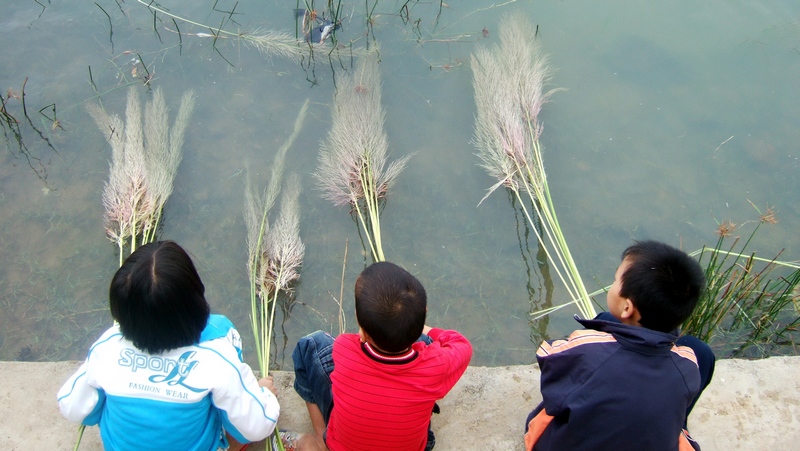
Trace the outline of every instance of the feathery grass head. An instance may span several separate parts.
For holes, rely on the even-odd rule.
[[[381,103],[381,84],[377,58],[373,54],[363,58],[358,64],[354,73],[345,77],[340,81],[332,110],[332,125],[327,137],[321,144],[321,148],[318,171],[314,174],[325,197],[337,205],[354,204],[365,197],[370,188],[364,186],[365,177],[371,177],[374,184],[374,194],[379,198],[385,197],[389,187],[405,166],[411,155],[406,156],[387,165],[388,161],[388,139],[384,129],[385,112]]]
[[[287,180],[282,196],[279,214],[277,219],[267,236],[268,269],[264,279],[270,282],[276,290],[288,291],[290,283],[299,278],[299,269],[302,264],[305,248],[300,238],[299,231],[300,216],[299,211],[299,196],[301,189],[300,180],[296,174],[292,174]]]
[[[537,115],[554,90],[544,91],[544,85],[552,78],[552,72],[534,34],[521,16],[506,16],[500,22],[500,44],[490,49],[483,47],[477,49],[471,58],[477,110],[475,143],[483,166],[492,177],[499,181],[488,190],[487,196],[501,185],[516,190],[527,185],[517,179],[524,175],[519,172],[519,167],[537,167],[533,163],[535,142],[543,130]]]
[[[104,187],[103,200],[105,211],[104,222],[107,234],[111,240],[121,246],[126,242],[127,238],[141,230],[136,221],[136,214],[142,203],[145,189],[144,185],[145,173],[144,155],[142,149],[141,108],[136,91],[132,88],[128,93],[126,114],[127,124],[116,114],[109,116],[103,108],[94,104],[88,104],[87,109],[112,148],[112,154],[109,170],[109,178]]]
[[[372,54],[360,60],[353,74],[342,79],[334,99],[331,130],[321,146],[318,171],[314,174],[325,197],[337,205],[351,204],[365,232],[375,261],[384,261],[381,239],[379,204],[386,196],[390,185],[403,169],[411,155],[406,156],[387,165],[388,140],[384,129],[385,113],[381,104],[381,85],[377,57]],[[362,209],[369,213],[365,219]]]
[[[184,93],[175,123],[170,131],[168,109],[161,89],[157,87],[151,101],[147,103],[145,111],[145,145],[144,150],[147,173],[146,181],[149,209],[148,214],[154,219],[145,224],[147,228],[155,227],[168,198],[172,193],[174,180],[179,165],[182,159],[182,149],[186,127],[194,107],[194,92],[190,90]]]
[[[194,103],[194,97],[191,91],[184,94],[176,123],[170,136],[168,112],[161,89],[156,89],[152,100],[146,104],[143,124],[142,109],[136,89],[132,87],[128,90],[125,123],[116,115],[109,116],[99,105],[87,105],[87,109],[112,147],[109,178],[104,187],[103,202],[106,211],[104,221],[107,234],[121,249],[126,241],[130,238],[132,251],[136,244],[136,237],[142,233],[144,242],[152,241],[163,207],[173,188],[173,182],[180,160],[185,131]]]
[[[265,56],[270,57],[275,56],[288,58],[298,62],[308,51],[308,46],[298,40],[292,35],[282,31],[256,29],[238,36],[245,42],[251,44]]]
[[[287,152],[298,136],[307,113],[310,100],[306,99],[299,112],[295,122],[293,132],[283,145],[279,148],[274,157],[271,167],[269,184],[261,196],[256,192],[254,187],[251,183],[249,171],[246,176],[245,203],[244,215],[247,228],[248,272],[251,276],[251,283],[256,283],[260,277],[260,268],[262,261],[266,262],[264,250],[268,242],[263,238],[268,234],[270,227],[268,216],[280,192]]]

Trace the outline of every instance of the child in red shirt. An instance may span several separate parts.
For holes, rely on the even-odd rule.
[[[397,450],[420,451],[432,449],[435,442],[430,426],[430,416],[437,400],[443,398],[466,370],[472,353],[471,345],[459,332],[425,326],[427,305],[425,290],[416,278],[395,264],[379,261],[362,272],[355,284],[355,306],[359,334],[341,334],[335,339],[326,333],[318,331],[301,339],[293,353],[296,391],[306,402],[315,432],[301,438],[298,449],[323,450]]]

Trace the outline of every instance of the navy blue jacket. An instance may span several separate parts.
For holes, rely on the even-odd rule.
[[[526,450],[569,450],[678,450],[687,408],[699,390],[700,376],[694,353],[691,349],[674,345],[677,336],[640,327],[599,320],[581,320],[575,317],[586,329],[573,332],[568,339],[542,343],[536,355],[541,371],[541,390],[544,401],[529,415],[526,430]]]

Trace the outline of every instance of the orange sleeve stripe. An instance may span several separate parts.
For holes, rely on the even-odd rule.
[[[692,445],[692,441],[687,431],[684,428],[679,435],[679,451],[696,451],[695,447]]]
[[[525,448],[527,451],[531,451],[536,443],[552,420],[554,416],[547,415],[543,408],[534,418],[532,418],[528,425],[528,430],[524,437],[525,444]]]
[[[696,365],[698,365],[695,353],[691,348],[685,346],[681,346],[673,345],[671,351],[677,354],[682,357],[687,359],[691,361]]]
[[[551,343],[543,342],[537,351],[537,355],[542,357],[566,351],[582,345],[601,343],[609,343],[616,342],[615,338],[609,333],[586,329],[573,332],[570,336],[568,340],[558,340]]]

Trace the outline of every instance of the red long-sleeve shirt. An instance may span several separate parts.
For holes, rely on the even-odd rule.
[[[427,432],[434,403],[445,396],[466,370],[472,353],[471,345],[466,338],[456,331],[433,328],[428,334],[434,341],[428,346],[417,341],[408,352],[398,356],[387,356],[380,353],[367,343],[361,343],[358,334],[341,334],[335,340],[333,348],[334,371],[331,376],[334,406],[327,428],[326,444],[331,451],[346,450],[350,451],[371,450],[423,451],[427,441]]]

